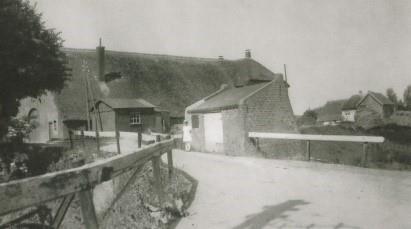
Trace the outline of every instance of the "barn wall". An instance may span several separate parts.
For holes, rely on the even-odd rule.
[[[248,132],[269,132],[292,133],[298,133],[298,129],[289,98],[288,89],[282,79],[279,79],[259,91],[244,101],[243,111],[245,116],[245,130]],[[244,148],[246,152],[255,153],[256,149],[266,157],[274,158],[279,157],[296,158],[303,157],[303,149],[300,141],[293,141],[265,139],[260,139],[258,144],[249,138],[246,138]]]

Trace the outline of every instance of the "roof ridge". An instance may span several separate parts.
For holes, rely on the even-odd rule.
[[[137,56],[157,57],[164,58],[170,58],[178,60],[193,60],[209,62],[217,62],[221,61],[217,58],[203,57],[185,56],[177,55],[166,54],[146,53],[136,52],[122,51],[106,49],[106,53],[118,54],[122,55]],[[75,48],[63,47],[62,49],[63,51],[72,52],[76,52],[91,53],[96,51],[93,49]],[[246,58],[242,58],[238,59],[224,59],[223,61],[239,61],[244,59]]]

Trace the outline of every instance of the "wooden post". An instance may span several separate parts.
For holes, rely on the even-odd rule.
[[[74,131],[70,130],[68,131],[69,135],[70,149],[73,149],[74,148],[73,139],[73,132]]]
[[[164,196],[161,179],[160,160],[161,160],[160,156],[154,156],[152,160],[153,173],[154,177],[154,187],[158,197],[159,201],[159,206],[162,207],[164,198]]]
[[[138,132],[138,148],[141,148],[142,142],[142,134],[140,129]]]
[[[363,155],[362,166],[365,167],[366,167],[367,163],[367,155],[368,151],[367,153],[368,142],[364,142],[363,145]]]
[[[85,145],[85,141],[84,130],[81,130],[81,138],[82,146],[84,149]]]
[[[82,214],[82,216],[85,228],[90,229],[97,229],[99,228],[96,214],[93,202],[92,189],[88,190],[87,190],[79,192],[78,195]]]
[[[121,153],[120,146],[120,133],[118,127],[118,115],[114,110],[115,122],[115,129],[116,139],[117,149],[117,153],[119,154]]]
[[[309,140],[307,141],[306,142],[306,153],[307,161],[310,161],[311,153],[311,145]]]
[[[169,179],[171,179],[173,174],[173,163],[172,152],[171,150],[167,152],[168,167]]]

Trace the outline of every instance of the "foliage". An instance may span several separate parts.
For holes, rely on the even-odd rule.
[[[308,125],[314,125],[316,123],[318,116],[317,112],[313,110],[309,109],[308,110],[304,112],[302,116],[298,119],[298,124],[299,126]]]
[[[396,105],[398,105],[398,100],[397,96],[395,92],[392,88],[388,88],[386,92],[386,94],[388,98],[389,99]]]
[[[4,136],[7,131],[11,116],[15,116],[18,110],[19,100],[29,96],[34,97],[44,94],[46,90],[57,91],[62,89],[65,81],[68,77],[68,72],[66,66],[65,54],[61,50],[63,41],[58,33],[51,29],[47,29],[41,19],[41,15],[35,12],[35,7],[31,6],[29,2],[24,0],[2,0],[0,3],[0,26],[1,30],[0,41],[0,137]]]
[[[408,85],[404,92],[403,96],[403,100],[404,104],[405,105],[407,109],[411,109],[411,85]]]
[[[31,131],[37,127],[38,123],[30,122],[32,123],[29,122],[27,116],[20,118],[12,118],[9,125],[6,137],[15,141],[20,142],[25,138],[27,138],[31,132]]]

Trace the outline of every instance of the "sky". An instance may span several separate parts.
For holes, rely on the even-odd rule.
[[[295,113],[300,114],[309,108],[313,108],[323,105],[326,101],[347,98],[361,91],[366,92],[370,90],[384,93],[391,86],[401,98],[406,85],[411,84],[411,9],[411,1],[405,0],[243,0],[144,0],[30,0],[43,15],[46,26],[61,32],[65,47],[94,49],[98,44],[98,38],[102,38],[105,49],[122,51],[216,58],[222,56],[227,59],[235,59],[244,58],[244,49],[251,49],[252,57],[274,72],[283,72],[283,64],[287,64],[287,74],[290,85],[290,98]]]

